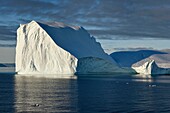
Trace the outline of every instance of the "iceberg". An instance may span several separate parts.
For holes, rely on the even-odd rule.
[[[45,24],[34,21],[29,22],[31,23],[21,25],[17,30],[17,35],[16,58],[16,70],[17,74],[76,74],[74,73],[82,74],[97,73],[102,72],[107,73],[111,73],[115,72],[124,73],[130,72],[131,70],[124,69],[118,66],[116,62],[109,55],[105,53],[100,44],[100,43],[96,42],[95,38],[88,33],[83,27],[66,25],[62,23],[57,22],[50,24]]]
[[[115,52],[109,55],[122,67],[128,67],[133,69],[137,72],[135,73],[144,74],[148,74],[152,75],[159,74],[170,74],[170,54],[162,51],[152,50],[142,50],[138,51],[127,51]]]
[[[163,74],[170,74],[170,68],[162,68],[158,67],[154,60],[150,60],[146,62],[142,65],[137,67],[133,66],[132,67],[137,73],[142,74],[148,74],[152,75]]]
[[[141,74],[152,74],[150,75],[158,74],[170,74],[170,54],[166,53],[168,54],[154,54],[149,57],[137,62],[138,63],[133,64],[132,67],[137,72]]]

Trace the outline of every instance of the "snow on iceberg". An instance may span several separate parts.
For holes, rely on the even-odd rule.
[[[105,53],[98,42],[96,42],[95,38],[90,35],[83,27],[71,26],[59,23],[50,24],[48,25],[33,21],[29,23],[21,25],[20,26],[17,31],[17,35],[16,58],[16,72],[19,74],[74,74],[78,71],[79,74],[84,73],[82,74],[88,73],[91,69],[93,70],[89,72],[98,73],[99,68],[101,72],[105,72],[109,73],[114,71],[124,73],[128,71],[119,67],[118,67],[114,60],[110,56]],[[98,63],[99,64],[106,64],[103,66],[99,67]],[[80,58],[81,67],[78,62]],[[86,57],[91,57],[87,61]]]

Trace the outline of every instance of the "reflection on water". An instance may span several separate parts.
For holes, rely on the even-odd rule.
[[[62,75],[57,74],[59,75],[53,74],[28,74],[30,75],[24,74],[15,74],[15,76],[19,77],[17,76],[22,77],[28,77],[41,78],[50,78],[57,79],[55,78],[62,79],[77,79],[77,76],[73,75],[69,74],[71,75],[62,74],[64,75],[60,74]]]
[[[44,112],[76,112],[77,110],[77,81],[73,79],[54,79],[44,78],[38,77],[40,78],[35,77],[21,76],[16,76],[15,79],[15,107],[17,112],[26,112],[31,111]]]
[[[150,75],[136,74],[137,75],[132,75],[133,78],[132,81],[141,82],[154,82],[152,76]]]
[[[138,74],[130,76],[132,77],[131,80],[134,81],[139,82],[143,82],[158,83],[170,83],[170,75],[147,75]]]
[[[132,77],[137,78],[150,79],[153,77],[150,75],[138,74],[134,74],[136,75],[132,75]]]
[[[98,75],[82,76],[78,76],[77,79],[67,78],[58,78],[52,77],[48,78],[49,75],[41,77],[42,76],[31,76],[27,75],[23,76],[15,75],[6,75],[2,74],[0,77],[0,113],[9,112],[11,113],[16,112],[51,112],[60,113],[64,112],[71,113],[122,113],[131,112],[135,113],[146,112],[170,112],[170,89],[170,76],[154,76],[154,77],[146,75],[147,76],[135,75]]]

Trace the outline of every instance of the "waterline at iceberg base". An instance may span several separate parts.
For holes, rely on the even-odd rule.
[[[45,24],[34,21],[29,22],[31,23],[20,25],[17,31],[17,35],[16,58],[16,70],[17,74],[66,74],[70,75],[79,74],[98,74],[129,73],[140,73],[139,69],[130,67],[124,67],[119,64],[118,60],[115,61],[113,56],[111,56],[104,52],[100,44],[101,43],[96,42],[95,38],[88,33],[83,27],[67,25],[57,22],[53,23],[53,25],[49,24]],[[160,75],[161,74],[169,74],[169,71],[161,71]],[[159,74],[159,68],[157,73],[155,74]],[[151,73],[146,74],[152,74],[152,70]],[[155,66],[151,66],[151,68],[153,67]],[[141,68],[144,69],[146,68]],[[167,70],[169,69],[164,69]]]

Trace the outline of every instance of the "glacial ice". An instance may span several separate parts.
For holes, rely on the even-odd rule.
[[[125,73],[132,71],[118,67],[116,63],[109,55],[105,53],[101,47],[100,43],[96,42],[95,38],[90,35],[83,27],[70,26],[59,23],[54,23],[54,25],[50,24],[49,25],[43,24],[35,21],[29,22],[31,23],[20,25],[17,31],[17,35],[16,58],[16,72],[19,74],[75,74],[76,72],[79,74],[104,72],[105,73],[112,73],[114,72]]]
[[[18,74],[37,74],[41,73],[46,74],[53,74],[58,73],[62,74],[62,73],[66,74],[73,73],[75,72],[75,68],[77,60],[77,58],[76,58],[68,52],[56,45],[55,43],[45,31],[34,21],[32,21],[32,22],[28,24],[22,25],[20,27],[17,31],[17,37],[16,56],[16,72],[18,72]],[[56,60],[59,59],[61,60]]]

